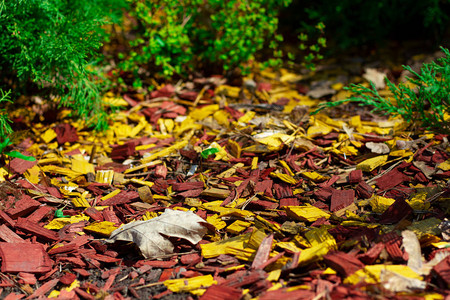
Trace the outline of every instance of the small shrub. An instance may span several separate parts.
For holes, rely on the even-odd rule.
[[[51,95],[58,100],[59,104],[74,109],[79,116],[91,120],[91,124],[98,129],[106,126],[106,115],[102,108],[99,90],[92,80],[94,72],[87,69],[88,64],[95,56],[105,36],[102,25],[106,23],[108,11],[112,11],[108,0],[79,0],[75,1],[45,0],[31,0],[9,1],[1,0],[0,5],[0,58],[0,69],[3,76],[4,86],[14,87],[14,94],[23,93],[36,93],[36,89],[44,93],[47,100]],[[30,88],[30,82],[35,83],[34,88]]]
[[[450,133],[450,54],[449,50],[442,47],[441,48],[445,56],[431,63],[424,63],[421,69],[420,73],[415,72],[408,66],[402,67],[413,74],[415,78],[407,78],[407,83],[400,83],[396,85],[387,79],[386,80],[388,88],[392,94],[393,98],[383,98],[378,92],[371,81],[370,88],[360,85],[351,84],[347,89],[356,95],[348,99],[337,101],[324,103],[313,113],[316,113],[325,107],[334,107],[342,104],[346,102],[359,102],[361,106],[369,105],[373,106],[373,111],[395,116],[396,115],[403,117],[408,122],[417,122],[422,126],[428,129]],[[416,88],[410,87],[412,83]]]
[[[130,4],[129,14],[136,23],[132,33],[137,35],[129,41],[129,48],[118,55],[122,62],[119,66],[126,71],[132,71],[137,79],[145,71],[165,77],[176,75],[186,75],[194,70],[202,70],[208,73],[225,73],[239,67],[245,70],[244,64],[255,57],[260,52],[269,49],[274,57],[263,66],[279,66],[283,59],[295,60],[294,54],[284,53],[279,47],[284,38],[277,33],[278,23],[278,13],[281,8],[289,5],[292,0],[266,0],[246,1],[232,0],[228,1],[210,0],[186,0],[182,1],[172,0],[127,0]],[[318,51],[326,45],[323,37],[316,46],[307,45],[308,36],[302,36],[302,45],[314,54],[305,60],[309,67],[315,59],[320,58]]]

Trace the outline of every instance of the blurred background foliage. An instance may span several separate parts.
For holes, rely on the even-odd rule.
[[[134,89],[152,89],[148,79],[167,80],[215,74],[234,76],[248,72],[252,61],[262,62],[261,67],[277,67],[286,66],[297,71],[305,67],[314,68],[314,63],[323,57],[324,47],[328,56],[353,47],[366,47],[389,40],[426,39],[436,48],[448,34],[450,0],[394,1],[330,0],[326,1],[266,0],[241,1],[199,0],[20,0],[16,1],[0,0],[0,68],[1,72],[0,87],[3,92],[11,91],[11,100],[15,102],[19,95],[39,95],[49,102],[74,109],[78,117],[86,120],[88,126],[100,129],[107,127],[107,114],[100,98],[104,91],[119,86]],[[1,118],[8,118],[3,112]]]

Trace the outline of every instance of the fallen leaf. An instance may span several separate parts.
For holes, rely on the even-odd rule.
[[[190,211],[179,211],[166,209],[164,213],[157,217],[146,221],[136,221],[125,225],[112,232],[108,242],[114,242],[120,240],[133,242],[138,246],[142,254],[146,259],[155,258],[162,255],[173,253],[174,247],[167,237],[174,237],[184,239],[195,245],[202,239],[203,235],[207,232],[207,228],[203,225],[208,223]]]
[[[384,89],[385,87],[385,83],[384,78],[386,77],[386,73],[378,71],[377,69],[371,68],[366,68],[363,77],[367,80],[373,82],[374,85],[377,90]]]
[[[382,154],[386,154],[390,152],[390,150],[388,146],[386,144],[382,143],[367,142],[365,145],[368,149],[370,149],[372,153]]]

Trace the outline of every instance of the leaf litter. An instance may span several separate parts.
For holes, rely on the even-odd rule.
[[[37,163],[14,158],[2,168],[0,227],[1,282],[2,296],[36,298],[41,297],[95,299],[159,298],[245,299],[341,299],[404,298],[443,299],[449,295],[450,240],[448,230],[450,159],[447,135],[409,131],[402,119],[383,119],[369,114],[352,112],[352,105],[311,116],[307,115],[325,98],[339,99],[344,93],[340,82],[316,81],[308,94],[298,82],[306,77],[283,70],[278,72],[263,71],[256,77],[247,78],[243,87],[227,85],[226,80],[198,79],[191,82],[161,85],[150,94],[107,94],[103,101],[123,105],[125,109],[115,114],[110,128],[105,133],[92,133],[80,122],[69,121],[67,111],[61,109],[56,123],[30,123],[35,117],[31,111],[12,116],[29,128],[31,134],[17,146],[37,159]],[[364,77],[380,79],[384,73],[368,68]],[[33,255],[23,255],[23,249],[31,249]]]

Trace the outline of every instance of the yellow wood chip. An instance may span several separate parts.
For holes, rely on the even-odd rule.
[[[252,223],[244,221],[238,220],[237,220],[228,226],[226,230],[231,233],[234,234],[238,234],[248,228],[251,224]]]
[[[244,250],[244,244],[249,240],[251,233],[246,233],[248,234],[240,235],[235,237],[220,241],[206,244],[202,244],[200,245],[202,252],[202,256],[205,258],[210,258],[218,256],[222,254],[229,254],[234,251],[229,249],[239,249]]]
[[[130,181],[131,182],[141,185],[150,187],[151,188],[154,184],[154,183],[150,181],[146,181],[135,178],[131,178]]]
[[[369,204],[371,205],[372,209],[372,211],[378,213],[382,213],[391,205],[395,202],[395,200],[391,198],[386,198],[381,196],[375,195],[369,199]]]
[[[190,292],[197,289],[204,288],[208,287],[214,284],[217,284],[217,281],[214,280],[213,276],[209,274],[209,275],[200,276],[188,278],[172,279],[164,281],[164,285],[172,292]]]
[[[83,197],[76,197],[71,199],[72,204],[76,207],[90,207],[90,205],[88,201]]]
[[[213,214],[215,215],[209,216],[206,218],[207,222],[213,225],[216,229],[216,230],[220,230],[226,227],[227,226],[226,222],[221,219],[217,214]]]
[[[156,153],[142,159],[141,158],[141,163],[144,164],[152,161],[158,158],[167,156],[186,146],[188,143],[188,141],[182,141],[175,144]],[[128,171],[127,169],[125,172]]]
[[[251,165],[251,169],[254,170],[256,170],[258,167],[258,157],[256,156],[257,157],[253,157]]]
[[[48,144],[49,143],[54,139],[58,136],[57,135],[56,132],[52,129],[51,128],[47,130],[40,136],[43,141],[44,142]]]
[[[278,281],[282,271],[282,269],[276,269],[278,270],[274,270],[268,273],[266,280],[273,282],[277,282]]]
[[[381,166],[387,161],[388,157],[388,155],[380,155],[382,156],[378,156],[368,159],[367,159],[357,165],[356,168],[366,172],[370,172],[377,168],[377,167]]]
[[[330,177],[322,175],[316,172],[303,172],[299,175],[301,175],[313,181],[314,182],[322,182],[328,180]]]
[[[450,159],[448,160],[447,160],[439,164],[437,167],[438,168],[444,171],[449,171],[450,169]]]
[[[53,229],[58,230],[69,224],[72,224],[77,223],[83,221],[87,221],[89,220],[89,216],[81,215],[75,215],[77,216],[72,216],[69,218],[56,218],[51,221],[46,225],[45,224],[44,228],[49,229]]]
[[[24,174],[25,178],[30,182],[34,184],[38,184],[40,180],[39,176],[40,172],[40,168],[36,165],[32,166],[34,167],[28,169]],[[5,172],[7,172],[6,169]],[[5,169],[0,169],[3,170]]]
[[[114,223],[109,221],[101,221],[103,222],[99,222],[93,223],[83,228],[86,231],[93,233],[99,234],[106,237],[109,237],[113,231],[117,229],[119,227],[116,227]]]
[[[333,237],[333,239],[327,240],[310,248],[305,249],[301,251],[299,259],[299,265],[304,265],[319,260],[331,250],[335,250],[337,249],[336,242]]]
[[[378,265],[368,265],[361,269],[344,279],[344,283],[354,285],[360,283],[373,284],[380,283],[380,276],[382,271],[387,271],[395,273],[406,277],[415,279],[422,280],[422,277],[415,272],[409,267],[405,265],[384,265],[380,264]]]
[[[293,242],[279,242],[275,245],[283,249],[293,252],[300,252],[302,249],[296,246],[297,245]]]
[[[91,173],[95,173],[94,165],[90,163],[85,159],[83,155],[79,154],[72,156],[72,164],[71,169],[75,172],[77,172],[83,174]]]
[[[48,165],[46,166],[42,166],[41,169],[44,172],[53,173],[67,176],[71,178],[77,177],[77,176],[81,175],[81,173],[73,171],[73,170],[66,168],[53,165]]]
[[[330,214],[316,207],[309,204],[307,204],[303,206],[290,206],[284,207],[288,216],[300,221],[304,221],[313,222],[320,218],[324,217],[324,218],[328,219],[330,216]]]
[[[112,183],[114,176],[114,171],[112,170],[98,170],[96,173],[95,181],[99,183],[108,184],[110,185]]]
[[[117,189],[112,192],[100,198],[103,201],[111,198],[120,193],[122,191],[119,189]]]
[[[281,160],[279,161],[282,166],[286,169],[290,176],[294,176],[295,175],[292,171],[289,166],[284,160]]]
[[[214,119],[216,120],[218,124],[225,127],[229,127],[230,124],[229,119],[230,116],[229,113],[224,110],[217,110],[213,115]]]
[[[271,172],[270,175],[272,177],[274,177],[279,179],[287,183],[295,185],[299,182],[294,178],[291,176],[287,174],[277,173]]]
[[[255,117],[256,113],[257,112],[252,111],[248,111],[243,115],[245,116],[243,116],[238,119],[238,123],[241,123],[246,124]]]

